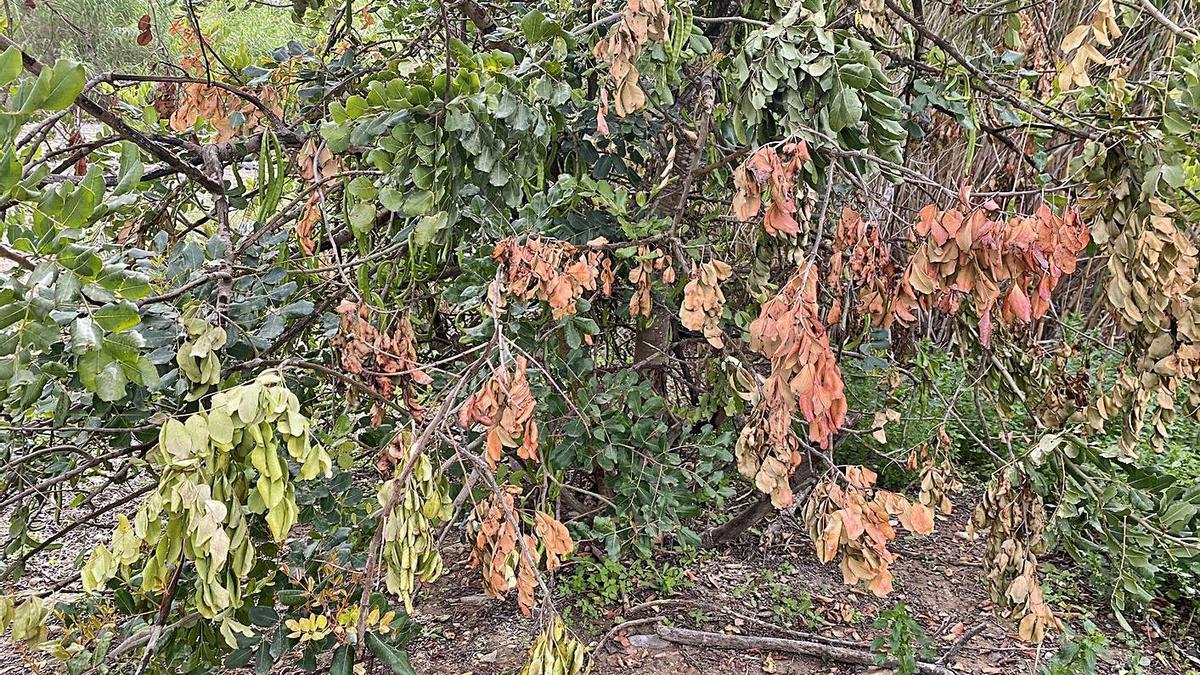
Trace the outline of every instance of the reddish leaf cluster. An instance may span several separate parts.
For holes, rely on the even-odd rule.
[[[735,195],[733,201],[734,214],[739,220],[749,221],[759,213],[762,203],[762,194],[764,186],[768,189],[769,203],[763,221],[764,228],[770,236],[797,235],[800,227],[795,216],[808,217],[807,213],[802,212],[796,201],[797,174],[810,157],[806,142],[802,140],[798,143],[787,142],[780,145],[764,145],[752,154],[734,173]],[[810,192],[811,188],[802,185],[800,189]]]
[[[335,310],[340,318],[339,331],[331,343],[339,352],[341,365],[350,376],[366,375],[362,380],[384,400],[393,400],[397,379],[401,382],[405,403],[411,411],[421,411],[421,406],[414,398],[410,384],[425,385],[433,381],[419,366],[416,353],[416,338],[410,321],[404,313],[398,317],[391,335],[385,334],[369,321],[370,310],[367,305],[359,305],[349,300],[343,300]],[[382,422],[384,410],[377,402],[372,408],[372,423],[376,426]]]
[[[830,258],[828,278],[831,289],[838,295],[844,274],[847,270],[858,291],[857,310],[859,314],[870,317],[872,324],[878,326],[890,323],[890,315],[898,268],[891,256],[878,223],[865,221],[857,211],[844,208],[833,240],[833,252]],[[837,323],[842,313],[840,302],[836,297],[826,319],[828,325]]]
[[[828,449],[833,435],[844,421],[847,409],[840,370],[837,364],[816,304],[816,274],[801,272],[794,276],[775,297],[762,305],[759,316],[750,325],[750,348],[771,359],[771,372],[763,385],[765,405],[801,413],[809,425],[808,440]]]
[[[606,296],[611,294],[614,277],[610,259],[599,250],[582,250],[568,242],[535,236],[507,238],[496,244],[492,257],[498,263],[498,276],[489,289],[489,297],[497,307],[503,307],[505,297],[512,296],[523,300],[536,299],[548,303],[556,320],[576,313],[576,302],[587,291],[594,291],[599,283]],[[598,245],[606,242],[588,242]]]
[[[516,589],[519,609],[525,616],[529,616],[536,604],[537,574],[522,552],[518,537],[523,541],[534,565],[540,564],[544,554],[546,571],[553,572],[561,565],[561,559],[574,551],[574,543],[564,525],[549,514],[537,510],[534,515],[536,536],[522,533],[513,525],[517,518],[516,497],[521,496],[521,487],[512,485],[504,485],[500,492],[477,504],[474,510],[474,522],[471,526],[474,538],[470,562],[471,569],[481,568],[484,592],[490,597],[502,600],[507,592]]]
[[[790,505],[794,498],[789,482],[790,475],[803,460],[798,439],[792,429],[794,414],[799,412],[808,423],[808,439],[823,448],[830,447],[833,434],[844,421],[847,407],[842,378],[816,305],[816,275],[802,272],[792,278],[776,297],[763,304],[759,316],[749,326],[751,348],[771,359],[771,372],[763,383],[760,403],[741,433],[735,448],[739,470],[754,481],[759,489],[770,494],[774,505],[781,508]]]
[[[487,430],[485,457],[494,470],[502,456],[502,448],[516,448],[518,457],[538,462],[538,427],[533,415],[536,403],[528,383],[525,358],[517,357],[512,374],[505,366],[498,367],[481,389],[470,396],[459,410],[459,424],[468,429],[475,423],[483,425]]]
[[[1088,229],[1073,209],[1058,217],[1044,204],[1031,216],[1015,216],[1006,220],[993,220],[990,215],[999,207],[989,200],[983,207],[966,211],[958,207],[942,211],[931,205],[922,209],[914,229],[920,241],[903,274],[894,307],[894,318],[902,323],[913,322],[917,308],[929,311],[935,308],[950,314],[956,314],[964,298],[970,297],[979,316],[980,341],[986,346],[990,344],[994,312],[998,311],[1002,323],[1028,322],[1042,316],[1048,309],[1052,293],[1062,276],[1075,271],[1077,256],[1088,243]]]
[[[145,14],[139,19],[138,26],[139,33],[136,41],[139,46],[147,46],[153,40],[152,29],[152,22],[149,14]]]
[[[343,167],[341,163],[324,144],[310,138],[301,146],[296,155],[299,178],[313,185],[322,180],[327,180],[343,171]],[[317,248],[312,234],[316,224],[322,220],[323,213],[321,206],[323,195],[321,189],[313,189],[306,200],[301,216],[297,221],[295,227],[300,247],[307,255],[312,255]]]
[[[170,127],[177,132],[190,132],[198,120],[206,120],[216,131],[215,142],[223,142],[243,134],[250,133],[264,126],[265,116],[257,106],[224,89],[199,82],[181,84],[173,88],[174,100],[170,102]],[[180,18],[172,23],[169,32],[179,40],[181,50],[185,55],[180,60],[180,66],[189,73],[198,77],[208,76],[201,45],[189,23]],[[260,101],[277,115],[281,113],[284,95],[273,86],[254,87],[254,92]],[[235,114],[241,115],[240,123],[235,127],[233,123]],[[165,109],[159,108],[159,113],[166,113]]]
[[[881,597],[891,592],[893,577],[890,567],[897,557],[885,547],[896,537],[896,532],[890,521],[895,516],[905,529],[922,536],[932,533],[934,526],[932,509],[923,504],[911,502],[900,494],[875,488],[876,474],[866,467],[851,467],[846,471],[847,485],[843,487],[832,481],[822,481],[814,490],[805,508],[804,517],[817,551],[818,558],[826,564],[842,552],[841,569],[846,584],[853,585],[864,582],[875,595]]]
[[[505,513],[516,513],[515,497],[521,494],[520,486],[504,485],[501,492],[477,504],[474,511],[475,520],[474,529],[475,539],[469,563],[472,569],[481,568],[484,592],[490,597],[502,600],[506,593],[516,587],[518,594],[518,605],[522,613],[529,616],[535,604],[536,574],[521,554],[517,538],[523,536],[525,544],[532,554],[536,554],[536,539],[530,535],[521,535],[509,520]]]
[[[306,254],[312,256],[316,249],[316,243],[313,237],[314,226],[323,219],[320,205],[321,195],[319,191],[314,190],[306,201],[301,217],[297,221],[295,227],[299,245]]]
[[[88,170],[89,162],[88,156],[86,154],[77,159],[73,166],[73,169],[76,176],[85,176]],[[84,143],[84,139],[80,129],[73,130],[68,139],[68,146],[77,146]]]
[[[323,142],[319,143],[316,139],[308,138],[297,152],[296,159],[299,177],[310,184],[342,172],[343,168],[341,161],[337,158],[333,154]]]

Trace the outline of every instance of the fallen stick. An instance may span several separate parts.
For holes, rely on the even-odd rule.
[[[661,626],[657,628],[658,635],[665,640],[685,645],[724,649],[758,649],[799,654],[817,657],[828,660],[861,665],[895,667],[899,663],[891,658],[877,664],[874,654],[864,650],[854,649],[806,641],[768,637],[734,635]],[[919,672],[929,675],[957,675],[955,671],[945,667],[925,662],[917,662]]]
[[[958,639],[956,643],[950,647],[950,649],[941,656],[936,663],[939,665],[945,664],[959,652],[972,638],[986,630],[987,624],[981,623],[966,631],[962,637]]]

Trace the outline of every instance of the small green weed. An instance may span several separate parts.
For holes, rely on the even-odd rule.
[[[1104,655],[1107,639],[1092,622],[1084,620],[1083,624],[1084,632],[1080,634],[1067,629],[1061,647],[1051,662],[1042,669],[1041,675],[1096,675],[1097,660]]]
[[[795,574],[797,570],[791,563],[785,563],[777,568],[768,568],[751,577],[731,590],[731,594],[740,600],[750,600],[756,607],[764,600],[769,601],[769,606],[774,622],[788,628],[800,626],[807,628],[814,628],[826,622],[819,609],[814,606],[811,594],[802,590],[796,590],[789,584],[778,581],[779,575],[785,576]]]
[[[874,627],[886,631],[872,642],[872,649],[878,653],[877,662],[881,665],[891,658],[897,660],[897,674],[902,675],[915,675],[919,672],[917,660],[921,658],[930,658],[932,654],[930,639],[921,627],[909,613],[904,603],[900,601],[890,609],[881,613],[874,623]]]
[[[662,597],[669,597],[690,586],[691,582],[687,575],[687,567],[698,559],[698,552],[690,549],[682,554],[677,561],[651,559],[643,557],[635,557],[627,560],[579,561],[566,581],[566,592],[573,602],[568,610],[578,611],[582,618],[593,621],[601,618],[606,609],[626,604],[632,598],[649,593]]]

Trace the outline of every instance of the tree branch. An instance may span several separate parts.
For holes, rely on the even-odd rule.
[[[114,113],[98,104],[85,94],[80,94],[75,100],[75,105],[122,136],[215,194],[223,193],[223,185],[218,181],[214,181],[197,168],[185,162],[139,131],[135,129]],[[44,65],[26,53],[21,47],[4,35],[0,34],[0,46],[17,48],[21,52],[24,68],[28,73],[39,75]]]

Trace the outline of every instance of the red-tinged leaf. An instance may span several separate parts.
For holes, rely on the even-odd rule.
[[[918,219],[915,224],[915,228],[917,235],[924,237],[929,235],[933,224],[938,217],[938,210],[935,205],[930,204],[922,208],[918,214]]]
[[[1004,307],[1006,315],[1013,316],[1025,323],[1031,321],[1031,306],[1029,300],[1019,285],[1014,284],[1006,297],[1004,303]]]
[[[979,323],[979,335],[981,344],[985,348],[989,348],[993,329],[990,308],[982,312]]]
[[[139,46],[145,46],[149,45],[152,40],[152,35],[149,30],[145,30],[145,31],[139,34],[136,41]]]
[[[139,19],[138,26],[139,31],[146,32],[150,30],[151,22],[151,18],[149,14],[145,14]]]
[[[893,576],[889,569],[883,567],[868,585],[868,589],[877,597],[884,597],[891,593],[893,589]]]
[[[901,519],[906,529],[918,535],[923,536],[930,535],[934,529],[933,511],[928,506],[918,503],[913,503],[909,507],[905,514],[903,514]]]
[[[964,209],[970,208],[969,201],[973,191],[969,183],[964,183],[959,187],[958,196],[960,203]]]
[[[598,136],[607,136],[610,132],[606,117],[608,109],[608,96],[607,89],[601,87],[600,98],[600,104],[597,113],[597,127],[596,132]]]
[[[811,159],[806,140],[800,140],[795,149],[795,156],[798,161],[803,162],[807,162]]]
[[[765,215],[764,222],[764,226],[767,233],[772,236],[779,236],[783,234],[793,235],[798,234],[799,230],[798,224],[790,214],[773,203]]]

